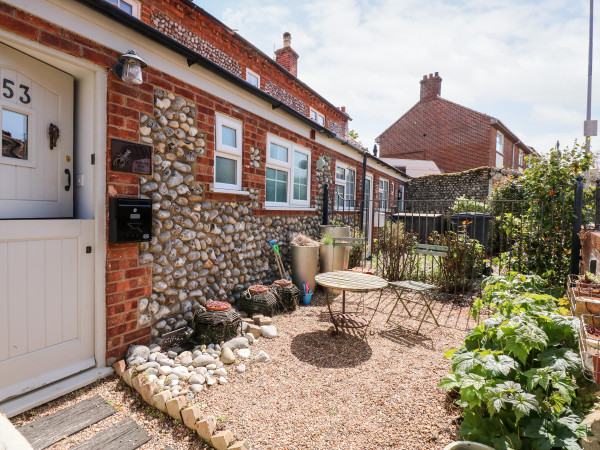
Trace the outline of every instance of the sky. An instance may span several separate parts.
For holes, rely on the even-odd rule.
[[[372,149],[376,137],[419,101],[420,83],[423,75],[438,72],[442,78],[441,97],[499,119],[525,143],[544,153],[560,141],[560,147],[573,146],[575,140],[583,141],[583,122],[586,116],[589,34],[589,0],[293,0],[194,0],[198,5],[233,29],[269,56],[282,46],[282,34],[287,31],[292,35],[291,47],[299,54],[298,77],[336,106],[345,106],[352,120],[348,126],[359,134],[359,142]],[[594,26],[594,56],[591,119],[600,119],[600,44],[597,40],[600,23],[596,20]],[[600,138],[592,138],[592,150],[600,154]],[[600,19],[600,8],[596,7],[595,16]]]

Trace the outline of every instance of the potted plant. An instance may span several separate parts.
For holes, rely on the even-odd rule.
[[[302,293],[304,283],[308,282],[311,291],[315,289],[315,278],[318,272],[319,252],[320,243],[305,235],[301,234],[296,234],[291,242],[291,256],[292,278],[293,283]]]
[[[320,273],[323,273],[333,271],[333,245],[334,239],[333,234],[328,232],[322,235],[321,242],[319,249]]]

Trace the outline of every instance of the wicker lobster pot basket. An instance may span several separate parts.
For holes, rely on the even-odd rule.
[[[290,280],[276,280],[270,288],[277,300],[277,312],[290,312],[296,310],[300,296],[300,291]]]
[[[243,292],[237,304],[240,309],[248,313],[249,317],[255,314],[261,314],[267,316],[271,316],[275,313],[277,306],[277,300],[274,294],[270,291],[268,287],[263,285],[253,285]]]
[[[229,340],[237,335],[240,328],[241,318],[239,314],[226,302],[212,302],[210,301],[206,303],[206,311],[201,312],[197,311],[194,317],[194,331],[191,337],[192,341],[197,344],[203,344],[218,343]]]

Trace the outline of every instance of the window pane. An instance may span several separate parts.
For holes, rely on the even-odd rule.
[[[308,155],[302,154],[303,153],[294,152],[294,189],[293,196],[294,200],[307,200],[308,198],[307,194],[308,174]]]
[[[3,109],[1,118],[2,130],[2,156],[24,160],[28,159],[28,116],[17,112]]]
[[[131,5],[124,1],[120,0],[119,8],[130,14],[134,13],[133,12],[132,9],[132,5]]]
[[[340,208],[343,203],[345,192],[345,186],[341,185],[335,185],[335,202],[334,204]]]
[[[266,201],[275,202],[287,203],[287,179],[288,175],[287,172],[270,168],[266,168]]]
[[[259,87],[259,82],[257,77],[250,73],[249,74],[248,72],[246,77],[248,82],[252,85],[256,87]]]
[[[270,148],[270,158],[284,162],[288,162],[288,150],[287,148],[274,143],[271,143]]]
[[[235,129],[222,125],[221,129],[222,139],[222,144],[232,147],[237,147],[236,141],[237,143],[236,135],[237,133]]]
[[[504,141],[503,136],[501,133],[497,133],[496,146],[496,151],[500,153],[503,153],[504,149],[503,150],[504,145]]]
[[[346,208],[355,208],[355,170],[348,170],[346,177]]]
[[[352,182],[354,182],[356,177],[355,176],[355,171],[353,170],[348,170],[346,176],[346,180]]]
[[[324,125],[324,116],[320,115],[319,114],[317,120],[320,125]]]
[[[345,180],[345,169],[340,167],[336,167],[336,179]]]
[[[237,172],[237,160],[225,158],[216,156],[215,165],[215,182],[227,184],[237,184],[236,178]]]
[[[496,167],[500,167],[499,168],[503,167],[503,155],[499,153],[496,153]]]
[[[310,118],[314,120],[316,120],[317,116],[317,114],[314,110],[310,110]]]

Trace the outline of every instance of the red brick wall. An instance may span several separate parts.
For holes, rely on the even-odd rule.
[[[490,165],[490,117],[446,100],[440,98],[419,102],[395,123],[380,135],[379,140],[381,157],[433,160],[446,173],[455,172]],[[495,138],[491,151],[495,151]]]
[[[362,162],[349,159],[335,153],[311,139],[307,129],[306,136],[295,133],[265,120],[232,104],[150,67],[144,70],[144,84],[137,86],[126,85],[114,76],[111,69],[120,54],[92,41],[0,2],[0,28],[4,29],[105,67],[108,73],[107,96],[106,191],[106,205],[110,196],[138,197],[139,193],[139,179],[136,175],[110,171],[111,139],[119,139],[139,142],[139,120],[141,114],[153,115],[153,90],[160,87],[197,103],[197,127],[205,133],[206,152],[196,160],[196,176],[198,180],[207,183],[213,183],[214,137],[215,111],[229,115],[243,122],[244,137],[242,182],[244,189],[254,188],[260,190],[260,202],[265,201],[265,181],[266,141],[268,132],[312,150],[311,199],[313,206],[316,198],[322,196],[322,187],[314,183],[316,161],[321,154],[330,156],[334,165],[336,158],[355,167],[357,174],[357,198],[360,194]],[[148,343],[150,339],[150,326],[139,327],[137,322],[139,300],[150,295],[152,290],[151,265],[139,265],[137,244],[107,244],[106,267],[106,359],[118,358],[124,355],[129,345],[136,343]],[[249,150],[250,146],[261,148],[261,166],[257,168],[250,167]],[[244,200],[248,197],[208,192],[205,197],[216,200]],[[256,210],[254,214],[298,215],[297,211],[270,211]],[[143,16],[149,15],[149,1],[143,4]],[[168,2],[174,11],[181,11],[176,2]],[[375,174],[374,189],[376,193],[378,171],[369,170]],[[240,44],[230,44],[241,53]],[[204,28],[215,25],[206,21]],[[384,176],[397,185],[399,181]],[[312,210],[301,214],[318,214]],[[187,14],[184,20],[193,20]],[[245,48],[246,58],[251,59]],[[287,84],[293,84],[288,77]]]
[[[106,357],[110,358],[122,356],[131,343],[148,343],[150,339],[150,327],[139,327],[137,323],[138,315],[137,306],[138,300],[151,293],[151,266],[138,266],[138,248],[136,244],[107,245],[106,274]],[[0,28],[105,67],[109,70],[116,61],[119,54],[86,38],[8,5],[0,1]],[[152,113],[152,86],[147,84],[140,87],[132,87],[124,84],[110,73],[108,78],[107,107],[107,167],[110,167],[110,142],[112,138],[138,141],[139,118],[140,112]],[[139,192],[138,176],[107,171],[107,196],[138,196]]]
[[[339,154],[311,139],[307,130],[306,135],[295,133],[285,128],[270,122],[233,104],[175,78],[149,67],[145,71],[148,76],[148,81],[156,87],[172,92],[196,103],[197,108],[196,125],[204,134],[206,145],[204,154],[196,158],[196,179],[208,185],[214,182],[215,120],[215,112],[222,113],[242,122],[243,128],[242,167],[242,190],[256,189],[260,191],[259,202],[265,202],[265,169],[267,134],[271,134],[301,146],[311,151],[311,180],[316,180],[315,167],[320,155],[330,156],[333,164],[338,160],[357,169],[357,197],[361,186],[362,161],[357,161]],[[253,212],[259,215],[314,215],[319,213],[314,211],[302,212],[297,211],[265,210],[260,209]],[[232,201],[244,201],[248,196],[206,192],[206,199]],[[250,162],[250,147],[260,148],[261,164],[259,168],[253,167]],[[313,182],[311,186],[311,206],[315,206],[315,199],[322,196],[322,187]],[[398,186],[400,181],[386,175],[381,175]],[[373,172],[377,180],[380,172],[369,168],[369,172]]]
[[[141,298],[149,296],[152,290],[151,265],[140,266],[138,258],[138,244],[107,244],[106,279],[106,316],[107,358],[120,358],[131,344],[150,343],[150,326],[138,327],[138,303]],[[111,171],[111,142],[113,138],[139,142],[139,124],[140,114],[153,114],[153,86],[147,83],[140,86],[127,85],[110,72],[108,78],[107,107],[107,144],[106,160],[107,174],[107,208],[109,197],[139,197],[139,175]]]
[[[254,47],[238,35],[232,34],[224,28],[208,14],[204,14],[199,8],[190,1],[172,0],[145,0],[143,4],[141,18],[144,22],[151,24],[152,14],[162,13],[175,20],[183,26],[217,47],[235,59],[242,68],[245,76],[245,69],[248,68],[261,76],[261,86],[264,86],[266,81],[271,81],[306,103],[308,107],[312,107],[345,128],[348,119],[338,109],[331,106],[305,88],[297,79],[275,65],[272,59],[264,57],[257,53]]]

